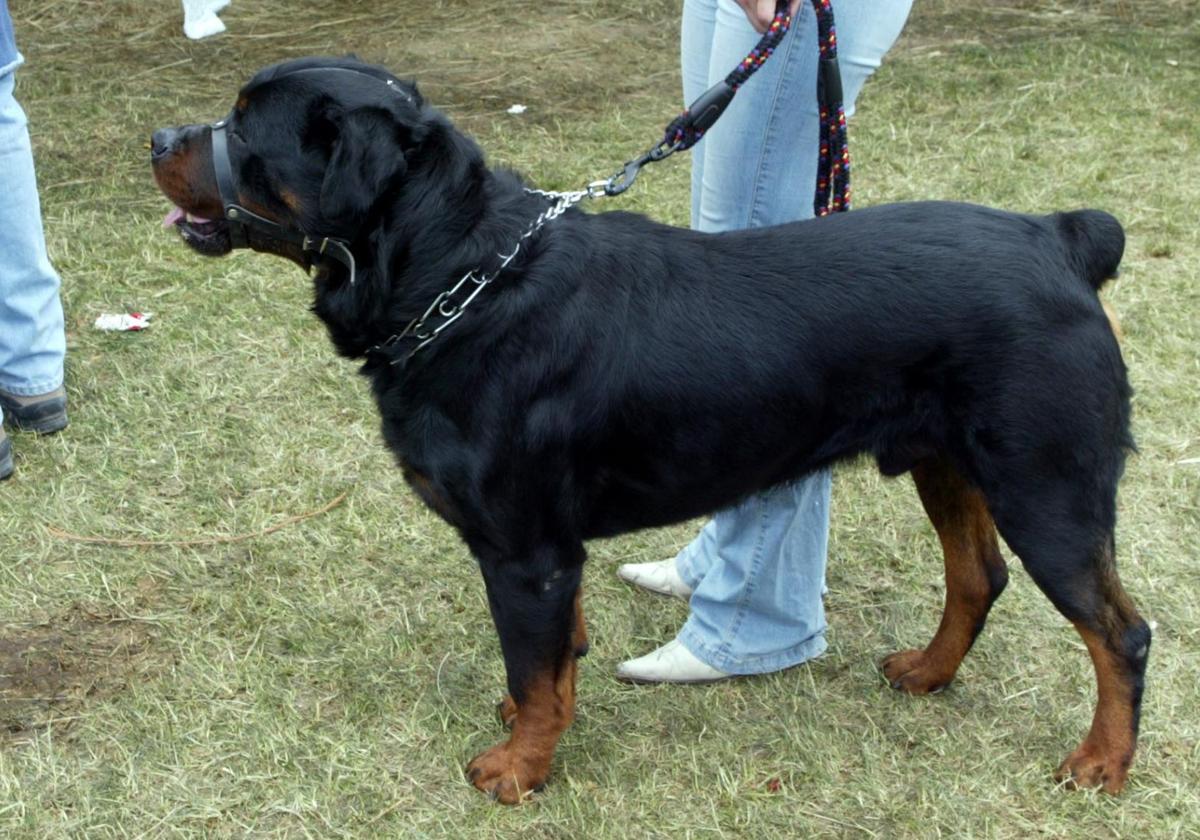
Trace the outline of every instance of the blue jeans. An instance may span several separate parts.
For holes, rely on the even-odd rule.
[[[791,484],[752,496],[736,506],[719,512],[675,559],[678,573],[693,590],[689,617],[678,637],[685,647],[708,665],[731,674],[765,673],[795,665],[826,650],[823,596],[828,532],[830,473],[826,469]],[[692,227],[698,230],[715,231],[770,225],[811,217],[816,177],[819,126],[815,93],[818,54],[815,15],[809,2],[800,5],[793,28],[770,60],[743,86],[722,118],[692,151]],[[690,102],[732,70],[760,38],[733,0],[685,0],[682,27],[682,66],[685,101]],[[833,0],[846,110],[851,115],[858,92],[898,37],[911,8],[911,0]]]
[[[65,348],[64,319],[59,294],[60,279],[47,258],[30,140],[25,114],[13,96],[15,64],[0,69],[0,240],[0,390],[19,396],[32,396],[50,392],[62,385]]]

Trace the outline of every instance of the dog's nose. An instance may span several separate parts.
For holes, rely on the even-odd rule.
[[[158,129],[152,134],[151,141],[151,155],[152,159],[159,159],[169,154],[174,150],[178,136],[177,129]]]

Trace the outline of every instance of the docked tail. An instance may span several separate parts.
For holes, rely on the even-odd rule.
[[[1117,219],[1104,211],[1087,209],[1055,214],[1063,240],[1067,248],[1068,256],[1082,278],[1097,290],[1108,280],[1116,276],[1125,246],[1125,237],[1123,229]]]

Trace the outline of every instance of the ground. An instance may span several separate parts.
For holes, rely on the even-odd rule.
[[[157,225],[167,208],[151,181],[144,144],[155,126],[219,118],[258,65],[303,54],[356,52],[411,77],[500,163],[518,167],[544,188],[570,188],[606,174],[649,144],[678,108],[677,0],[473,4],[237,0],[224,14],[230,33],[199,43],[183,40],[177,4],[142,0],[12,3],[25,56],[17,90],[31,117],[50,251],[65,280],[72,428],[53,439],[14,434],[18,475],[0,489],[0,832],[5,837],[454,837],[1015,836],[1167,837],[1200,835],[1200,412],[1197,407],[1200,288],[1200,24],[1194,2],[919,0],[904,37],[866,89],[850,133],[859,206],[916,198],[960,198],[1029,212],[1096,205],[1119,215],[1130,235],[1121,277],[1105,294],[1123,320],[1139,447],[1121,487],[1118,559],[1127,588],[1155,627],[1138,759],[1122,797],[1057,791],[1050,774],[1088,728],[1095,686],[1081,641],[1013,561],[1013,580],[954,685],[938,697],[912,698],[888,690],[875,665],[887,652],[924,643],[935,629],[942,594],[938,548],[908,479],[882,480],[866,462],[836,471],[829,569],[829,652],[783,674],[701,687],[632,687],[614,681],[614,665],[672,638],[686,606],[629,589],[614,578],[618,563],[668,557],[691,537],[695,523],[593,544],[585,579],[592,650],[581,671],[579,718],[561,742],[549,787],[526,808],[496,808],[463,781],[462,766],[502,735],[493,710],[504,680],[480,579],[453,533],[415,500],[384,450],[364,382],[332,350],[308,307],[307,279],[287,263],[246,253],[218,262],[196,257]],[[685,223],[688,160],[681,155],[648,171],[618,206]],[[239,538],[323,507],[345,492],[341,505],[266,536],[194,546],[126,548],[78,542],[60,533],[157,541]],[[145,334],[101,334],[89,327],[99,312],[149,311],[155,326]]]

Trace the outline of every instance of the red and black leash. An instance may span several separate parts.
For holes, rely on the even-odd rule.
[[[812,0],[817,18],[819,47],[818,98],[820,127],[819,160],[814,212],[818,216],[850,209],[850,160],[846,119],[843,101],[843,92],[837,58],[837,37],[830,0]]]
[[[814,205],[814,215],[821,216],[850,209],[850,161],[841,80],[837,57],[837,39],[831,0],[812,0],[817,21],[820,56],[817,87],[820,127],[819,156]],[[737,91],[770,57],[791,28],[792,20],[788,0],[779,0],[774,18],[753,50],[722,80],[699,97],[667,126],[662,140],[644,154],[626,163],[623,169],[606,182],[604,192],[608,195],[616,195],[629,189],[643,165],[664,159],[675,152],[689,149],[699,141],[726,109]]]

